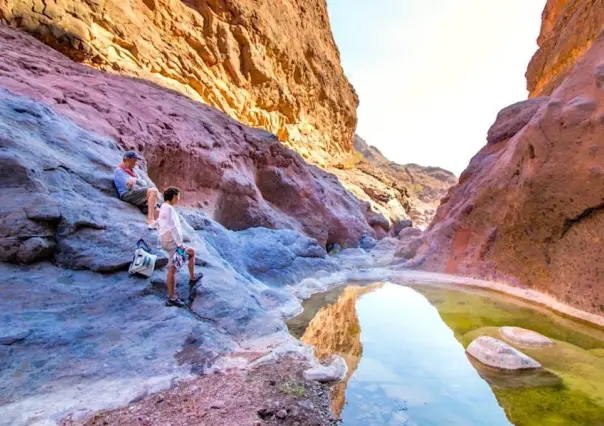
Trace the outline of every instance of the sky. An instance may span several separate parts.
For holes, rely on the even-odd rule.
[[[525,74],[529,62],[536,49],[545,0],[327,0],[332,30],[339,49],[345,73],[355,88],[360,99],[357,133],[392,161],[442,167],[459,175],[465,168],[474,154],[485,145],[487,132],[499,111],[509,105],[527,98]]]

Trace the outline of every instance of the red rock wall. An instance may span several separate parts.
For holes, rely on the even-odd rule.
[[[530,62],[526,75],[528,89],[531,97],[550,95],[572,71],[578,60],[583,56],[602,29],[604,22],[604,0],[548,0],[542,15],[542,26],[538,41],[539,48]]]
[[[251,227],[284,228],[295,229],[317,239],[322,244],[335,243],[345,246],[355,245],[364,234],[375,235],[365,218],[367,207],[343,188],[334,176],[304,162],[301,156],[286,147],[266,131],[250,128],[226,116],[217,110],[172,91],[142,80],[109,74],[77,64],[23,32],[0,26],[0,85],[15,94],[27,96],[51,106],[56,112],[69,118],[84,128],[114,139],[125,149],[139,150],[146,158],[149,174],[161,190],[170,185],[177,185],[183,190],[185,204],[202,207],[211,216],[230,229],[239,230]]]
[[[504,109],[489,133],[489,142],[472,160],[460,178],[459,184],[451,190],[440,206],[417,258],[425,256],[424,267],[459,274],[506,281],[513,284],[535,288],[590,312],[604,314],[604,183],[604,35],[599,35],[565,80],[548,96],[529,100]]]
[[[336,156],[351,151],[356,123],[357,96],[342,71],[339,54],[331,33],[325,0],[284,1],[278,0],[180,0],[109,0],[100,2],[89,0],[0,0],[0,22],[27,30],[43,41],[75,60],[98,69],[150,80],[217,108],[246,125],[267,130],[317,164],[327,164]]]

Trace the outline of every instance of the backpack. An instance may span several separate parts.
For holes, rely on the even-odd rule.
[[[150,253],[151,251],[146,242],[141,238],[136,244],[137,249],[135,250],[132,262],[129,268],[129,273],[141,275],[146,277],[150,277],[153,273],[157,256]]]

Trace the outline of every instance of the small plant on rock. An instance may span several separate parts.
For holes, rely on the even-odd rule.
[[[294,379],[291,378],[287,380],[280,386],[279,391],[282,393],[299,397],[305,396],[305,388],[301,383]]]

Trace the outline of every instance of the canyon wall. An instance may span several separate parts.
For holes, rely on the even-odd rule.
[[[528,89],[531,97],[550,95],[572,71],[576,63],[587,51],[601,30],[604,22],[604,0],[548,0],[542,15],[542,24],[540,33],[537,41],[539,48],[530,62],[526,75]]]
[[[604,35],[600,32],[577,62],[572,64],[548,90],[549,96],[534,97],[503,109],[488,133],[486,145],[472,160],[460,177],[458,185],[451,189],[439,208],[414,261],[430,269],[503,281],[514,285],[531,287],[551,294],[562,301],[594,313],[604,314],[603,267],[604,246],[604,134]],[[543,34],[549,35],[549,41],[564,22],[568,31],[572,28],[565,16],[579,16],[570,13],[572,4],[577,13],[601,2],[567,2],[558,19],[551,1],[546,8]],[[582,35],[590,27],[598,13],[594,12],[586,23],[576,22],[576,40],[587,40]],[[564,42],[574,38],[568,33],[562,33]],[[564,50],[552,54],[561,58]]]
[[[77,61],[98,69],[150,80],[217,108],[246,125],[267,130],[316,164],[327,164],[335,157],[352,150],[358,100],[353,88],[344,75],[330,27],[325,0],[283,2],[278,0],[231,1],[217,0],[132,0],[127,2],[112,0],[100,2],[89,0],[1,0],[0,5],[0,21],[28,31],[47,44]]]
[[[213,108],[146,81],[110,74],[79,65],[22,32],[0,26],[0,87],[14,94],[30,97],[87,130],[106,138],[115,151],[126,149],[138,150],[144,155],[149,176],[162,190],[171,185],[178,185],[184,192],[183,200],[186,205],[203,210],[213,219],[232,230],[241,230],[253,227],[296,230],[314,238],[322,244],[339,244],[345,247],[356,245],[363,235],[375,235],[365,218],[372,215],[367,206],[344,189],[333,175],[306,163],[301,156],[283,145],[271,134],[263,130],[246,127]],[[0,260],[30,262],[52,256],[55,245],[61,246],[62,230],[72,232],[55,225],[63,217],[55,211],[49,221],[32,219],[23,211],[24,199],[14,196],[13,202],[0,205],[0,218],[6,219],[0,225]],[[32,187],[30,196],[39,192],[37,202],[56,206],[53,193],[40,183],[61,162],[56,159],[80,156],[76,139],[54,154],[52,161],[37,172],[28,171],[24,157],[9,150],[0,158],[14,187]],[[92,161],[88,173],[96,186],[101,184],[105,198],[98,207],[88,206],[87,223],[101,220],[96,211],[109,203],[119,202],[111,182],[111,165],[86,158],[74,162]],[[52,187],[70,186],[71,179],[52,182]],[[66,172],[79,175],[71,165]],[[115,155],[114,167],[119,161],[119,154]]]

